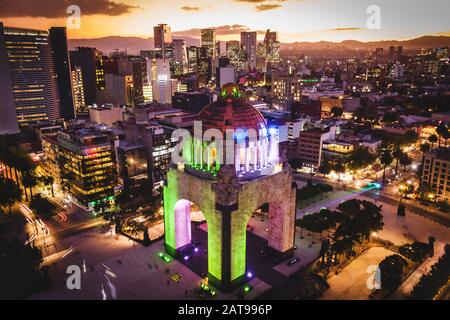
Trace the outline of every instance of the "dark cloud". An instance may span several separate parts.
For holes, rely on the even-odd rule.
[[[201,8],[200,7],[190,6],[183,6],[181,9],[185,11],[196,12],[201,10]]]
[[[345,27],[341,28],[328,29],[325,31],[352,31],[361,30],[361,28],[355,27]]]
[[[47,0],[43,1],[29,0],[0,0],[0,17],[36,17],[55,18],[68,17],[67,8],[72,5],[77,5],[80,7],[82,15],[94,15],[117,16],[129,13],[133,10],[141,7],[126,4],[122,2],[117,2],[114,0]]]
[[[226,25],[215,27],[211,27],[216,30],[216,34],[219,36],[240,34],[241,32],[250,31],[250,28],[244,25],[236,24],[232,25]],[[193,28],[195,29],[191,29],[182,31],[174,31],[173,34],[174,36],[181,37],[185,36],[192,37],[200,37],[200,33],[201,29],[199,28]],[[265,32],[266,31],[260,30],[259,29],[258,34],[264,34]]]
[[[283,5],[275,4],[263,4],[255,7],[258,12],[271,10],[281,8],[282,6]]]

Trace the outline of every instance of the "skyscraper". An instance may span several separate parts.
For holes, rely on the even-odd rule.
[[[154,27],[154,45],[155,49],[159,54],[160,58],[167,58],[169,59],[173,57],[172,38],[172,34],[170,26],[166,24],[160,24]]]
[[[201,46],[207,48],[207,52],[208,56],[213,58],[214,60],[217,52],[216,47],[216,30],[211,28],[207,28],[209,29],[202,29],[201,32]]]
[[[192,73],[197,72],[198,68],[199,56],[199,48],[195,46],[189,46],[187,50],[188,70],[189,73]]]
[[[14,101],[18,123],[21,127],[26,126],[36,121],[49,119],[54,120],[61,118],[60,102],[58,92],[56,77],[48,31],[36,30],[19,28],[5,27],[1,24],[0,31],[1,47],[2,49],[0,55],[3,59],[0,63],[2,69],[6,69],[5,60],[7,58],[8,72],[2,72],[2,76],[9,75],[11,80],[14,97]],[[8,81],[3,80],[6,86],[3,90],[8,90]],[[9,98],[10,92],[0,99]],[[10,107],[6,106],[8,112]]]
[[[174,60],[175,64],[174,69],[176,75],[183,74],[187,71],[187,55],[186,44],[185,40],[181,39],[175,39],[173,40]]]
[[[280,44],[278,40],[278,33],[273,31],[271,32],[269,28],[266,32],[264,40],[265,54],[267,63],[268,62],[278,62],[280,58]]]
[[[81,68],[83,79],[85,102],[88,105],[92,105],[97,103],[97,90],[102,90],[105,88],[104,63],[101,53],[94,48],[86,47],[78,47],[76,51],[70,51],[71,68],[78,66]]]
[[[152,86],[152,94],[153,100],[163,104],[168,104],[172,102],[172,98],[177,88],[177,80],[171,79],[170,64],[169,59],[147,59],[147,67],[148,79]]]
[[[62,117],[66,120],[73,119],[75,116],[72,92],[71,80],[70,65],[68,52],[66,27],[52,27],[49,31],[50,40],[57,79],[61,108]]]
[[[246,52],[247,56],[248,67],[251,69],[255,69],[256,67],[257,51],[257,33],[255,32],[241,32],[241,44],[244,51]]]
[[[76,115],[82,114],[87,112],[87,110],[85,100],[83,82],[82,71],[80,66],[76,66],[72,68],[71,73],[73,93],[75,111]]]
[[[0,104],[0,134],[15,134],[19,132],[19,129],[17,120],[12,81],[10,76],[8,56],[6,50],[3,25],[0,21],[0,94],[2,101]]]
[[[234,66],[235,66],[238,71],[245,69],[246,63],[246,53],[242,50],[241,45],[239,41],[233,41],[235,40],[226,42],[226,56],[230,59],[230,63]]]

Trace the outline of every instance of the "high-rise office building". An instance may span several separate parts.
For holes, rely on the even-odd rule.
[[[133,81],[133,91],[132,95],[134,98],[133,104],[136,103],[140,103],[144,101],[143,92],[143,86],[146,79],[146,76],[143,69],[145,69],[146,65],[143,60],[140,56],[132,56],[124,54],[116,56],[110,58],[108,62],[105,63],[105,74],[112,74],[119,75],[123,76],[132,75]]]
[[[276,32],[270,31],[270,29],[269,28],[266,32],[264,40],[265,53],[266,61],[272,63],[279,62],[280,58],[280,44],[278,40],[278,33]]]
[[[248,68],[253,69],[257,68],[256,67],[257,53],[257,32],[241,32],[241,44],[243,49],[246,53],[247,54],[247,58]]]
[[[172,101],[172,97],[177,90],[177,80],[171,79],[170,62],[168,59],[147,59],[147,74],[148,79],[151,84],[152,88],[152,96],[153,100],[159,103],[166,104],[170,104]]]
[[[47,31],[7,27],[0,26],[0,39],[2,40],[0,57],[4,59],[0,63],[5,71],[1,73],[3,77],[9,75],[13,89],[15,109],[19,126],[23,127],[40,120],[55,120],[61,118],[60,102],[51,47],[49,43],[49,35]],[[6,86],[3,90],[11,90],[8,81],[3,80]],[[10,97],[11,93],[9,91],[2,99]],[[10,100],[9,105],[5,107],[10,113]],[[6,71],[5,58],[8,66]]]
[[[104,62],[102,54],[94,48],[86,47],[78,47],[76,51],[71,51],[70,53],[71,67],[79,66],[82,72],[85,98],[85,103],[88,105],[92,105],[97,103],[97,90],[104,90],[105,86],[104,67]]]
[[[239,71],[245,69],[246,65],[246,54],[242,49],[241,45],[239,41],[233,41],[235,40],[226,42],[226,55],[230,60],[230,64],[231,64]]]
[[[195,46],[191,46],[187,48],[188,71],[189,73],[193,73],[197,72],[198,68],[199,56],[199,48]]]
[[[80,66],[76,66],[72,68],[71,73],[72,82],[73,96],[75,112],[76,115],[85,114],[87,113],[87,110],[85,100],[83,82],[82,71]]]
[[[52,27],[49,31],[50,41],[57,79],[62,117],[66,120],[75,118],[75,114],[73,101],[71,81],[71,76],[67,40],[66,27]]]
[[[165,58],[169,59],[173,57],[173,53],[172,42],[173,42],[171,28],[166,24],[160,24],[154,27],[154,46],[156,51],[160,58]]]
[[[215,58],[217,54],[216,43],[216,30],[212,28],[207,28],[209,29],[202,29],[201,32],[201,46],[207,48],[207,53],[209,57]]]
[[[0,105],[0,134],[14,134],[19,133],[19,129],[17,119],[12,80],[10,74],[9,68],[8,53],[6,52],[5,39],[3,25],[0,21],[0,94],[2,101]]]
[[[174,62],[174,74],[177,75],[183,74],[187,72],[187,53],[186,44],[185,40],[181,39],[174,39],[173,42],[173,46],[174,54],[173,58]]]
[[[200,47],[199,50],[198,62],[198,66],[197,73],[202,76],[205,77],[206,81],[208,81],[212,78],[213,74],[213,70],[214,63],[213,59],[209,54],[209,49],[206,47]]]
[[[114,103],[112,104],[117,105],[124,106],[122,105],[133,106],[134,104],[134,91],[133,76],[124,74],[105,74],[106,86],[104,92],[104,103]]]
[[[46,165],[50,170],[57,181],[60,181],[69,174],[74,177],[66,182],[70,186],[68,190],[78,203],[86,207],[92,208],[98,200],[110,201],[114,199],[114,194],[115,179],[114,172],[114,160],[113,146],[107,135],[90,129],[76,129],[66,132],[58,132],[56,138],[48,137],[44,137],[42,144],[46,161]]]
[[[282,103],[289,103],[293,101],[300,101],[303,87],[301,80],[301,76],[295,75],[288,73],[277,73],[279,72],[273,74],[272,79],[272,96]]]

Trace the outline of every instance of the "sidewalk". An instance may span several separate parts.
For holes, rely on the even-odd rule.
[[[395,300],[401,300],[411,292],[416,284],[419,282],[422,276],[431,270],[431,268],[439,259],[444,253],[445,244],[441,242],[436,242],[434,256],[426,259],[400,286],[389,298]]]

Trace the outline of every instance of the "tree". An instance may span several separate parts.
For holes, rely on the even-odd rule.
[[[430,144],[428,143],[424,143],[420,145],[420,151],[422,152],[422,156],[424,156],[424,153],[428,152],[429,150],[430,152]]]
[[[104,199],[97,200],[93,207],[95,212],[102,214],[103,214],[107,211],[112,208],[111,202]]]
[[[444,140],[444,145],[446,149],[447,147],[447,140],[450,139],[450,130],[448,130],[444,132],[442,136],[442,137]]]
[[[359,147],[354,150],[350,156],[348,160],[349,166],[352,170],[356,170],[363,169],[370,165],[374,162],[376,158],[368,149],[363,147]]]
[[[406,171],[408,165],[411,165],[412,161],[412,158],[407,155],[408,154],[403,154],[401,158],[400,159],[400,163],[403,167],[404,165],[404,171]]]
[[[395,169],[395,174],[397,177],[398,169],[399,162],[401,158],[404,154],[400,147],[396,147],[392,155],[394,156],[392,157],[396,160]]]
[[[327,184],[317,184],[316,186],[319,193],[327,195],[328,193],[333,191],[333,187],[331,185]]]
[[[380,160],[380,162],[383,166],[383,185],[385,185],[386,174],[386,170],[387,166],[391,164],[393,160],[393,158],[391,152],[387,149],[381,153]]]
[[[343,108],[337,106],[333,106],[331,109],[331,113],[334,118],[338,118],[342,117],[343,113]]]
[[[401,283],[404,270],[408,264],[404,258],[399,255],[395,254],[387,257],[382,261],[381,261],[379,265],[381,276],[381,288],[391,291],[395,290]]]
[[[430,245],[429,243],[425,243],[416,241],[410,244],[406,244],[399,247],[399,253],[402,255],[415,262],[421,262],[427,258],[431,254]]]
[[[324,176],[328,175],[329,174],[330,174],[332,168],[331,167],[327,161],[325,162],[324,162],[320,165],[318,169],[319,173],[320,173]]]
[[[435,149],[434,148],[434,144],[439,141],[438,140],[438,139],[437,135],[433,134],[429,136],[428,140],[431,144],[431,150]]]
[[[441,288],[447,283],[450,276],[450,268],[448,267],[450,264],[450,246],[448,243],[445,247],[445,253],[439,258],[438,262],[433,265],[430,270],[427,274],[423,275],[419,282],[415,285],[408,299],[426,300],[430,300],[435,297],[439,290]]]
[[[42,274],[39,269],[40,264],[42,261],[42,256],[39,249],[25,244],[17,239],[0,239],[0,299],[23,299],[40,290],[44,284],[44,280]]]
[[[51,188],[52,195],[53,197],[55,196],[54,191],[54,181],[55,179],[51,176],[44,176],[42,179],[43,184],[46,186],[50,186]]]
[[[345,173],[345,167],[341,162],[337,162],[333,167],[333,169],[338,175],[338,179],[340,182],[341,178],[341,174],[344,173]]]
[[[11,214],[12,206],[16,203],[22,200],[22,191],[14,181],[8,178],[0,178],[0,206],[5,207],[3,206],[7,206],[9,209],[9,214]]]
[[[364,240],[369,238],[370,233],[377,231],[382,229],[384,225],[382,212],[381,208],[371,202],[355,199],[351,199],[340,204],[337,208],[338,212],[342,215],[343,218],[336,232],[337,237],[347,236],[355,240],[359,240],[363,245]]]
[[[431,197],[435,192],[434,188],[428,184],[426,183],[422,183],[424,184],[421,184],[417,192],[421,200],[426,201],[430,199]]]
[[[449,129],[445,123],[443,122],[441,122],[436,129],[436,131],[438,138],[438,146],[441,147],[441,139],[443,138],[446,140],[449,138],[445,139],[445,138],[448,134],[449,133]]]
[[[303,164],[302,160],[299,158],[296,158],[289,160],[289,164],[292,169],[293,170],[295,171],[302,168]]]
[[[37,184],[37,178],[34,173],[35,172],[25,172],[24,174],[23,172],[21,179],[22,179],[22,183],[25,189],[25,192],[26,200],[28,200],[28,196],[27,193],[26,188],[29,188],[30,192],[30,197],[33,198],[33,195],[32,188],[36,186]]]
[[[37,216],[44,217],[50,217],[56,214],[57,208],[57,206],[52,202],[45,197],[44,197],[39,193],[34,196],[30,202],[30,208],[34,211]]]

